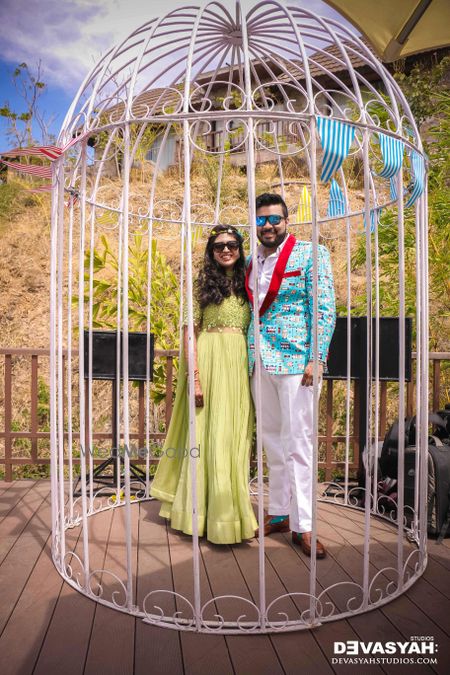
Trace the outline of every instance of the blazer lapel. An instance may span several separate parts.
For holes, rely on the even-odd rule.
[[[280,254],[274,269],[268,291],[260,308],[259,315],[262,316],[274,301],[278,293],[289,257],[297,241],[293,235],[289,235],[287,240]],[[247,269],[245,283],[247,292],[250,302],[253,307],[253,295],[249,283],[250,276],[252,268],[252,260],[251,260]]]

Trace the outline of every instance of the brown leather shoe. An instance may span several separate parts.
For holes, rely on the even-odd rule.
[[[311,532],[301,533],[296,532],[292,531],[292,542],[296,545],[300,546],[302,550],[307,556],[311,557]],[[326,550],[322,543],[317,539],[316,542],[316,558],[324,558],[326,555]]]
[[[290,532],[289,521],[289,516],[286,516],[282,521],[275,523],[270,523],[271,519],[278,516],[266,514],[264,517],[264,536],[267,536],[273,533],[280,532]],[[259,537],[259,530],[257,530],[255,534],[256,537]]]

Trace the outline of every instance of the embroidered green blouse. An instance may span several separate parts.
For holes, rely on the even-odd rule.
[[[219,305],[211,304],[201,310],[198,302],[194,295],[193,308],[194,326],[202,330],[208,330],[223,327],[229,327],[238,328],[246,331],[250,322],[251,314],[249,304],[245,301],[234,295],[224,299]],[[187,307],[185,302],[183,324],[187,326]]]

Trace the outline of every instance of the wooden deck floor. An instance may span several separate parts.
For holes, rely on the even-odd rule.
[[[325,624],[313,631],[253,636],[203,635],[173,631],[143,624],[141,620],[95,603],[73,590],[56,572],[50,557],[50,481],[17,481],[0,485],[0,674],[13,675],[149,674],[280,675],[284,673],[393,673],[448,673],[450,669],[450,538],[441,546],[429,541],[429,563],[425,575],[403,596],[380,609],[353,618]],[[158,503],[148,502],[132,507],[133,554],[138,602],[153,588],[170,588],[191,597],[191,565],[188,538],[168,530],[157,516]],[[318,562],[318,583],[325,588],[335,581],[360,580],[363,542],[361,514],[325,504],[320,506],[319,534],[330,552],[326,559]],[[201,573],[203,602],[213,595],[235,593],[249,598],[256,597],[258,589],[257,547],[253,543],[230,547],[218,547],[202,542]],[[438,665],[341,666],[332,664],[334,641],[406,641],[411,635],[433,636],[439,646]],[[308,590],[307,558],[291,544],[287,535],[277,535],[266,539],[268,600],[288,591]],[[92,538],[96,543],[91,552],[91,569],[104,568],[123,575],[123,508],[96,515],[92,520]],[[394,562],[396,542],[391,529],[380,523],[372,527],[371,574]],[[225,615],[235,616],[236,608],[229,599],[217,608]],[[304,607],[299,599],[295,606],[290,599],[285,606],[291,618]],[[79,545],[79,528],[69,532],[75,551]],[[344,597],[336,592],[331,599],[343,610]],[[102,580],[106,592],[113,590],[105,575]]]

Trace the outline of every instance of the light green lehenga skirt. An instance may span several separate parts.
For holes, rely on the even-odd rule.
[[[199,535],[206,534],[208,541],[219,544],[235,543],[253,537],[257,524],[250,501],[248,484],[249,476],[249,462],[254,416],[248,377],[246,339],[242,333],[216,332],[202,331],[197,339],[197,359],[205,406],[196,409],[196,444],[200,451],[192,450],[193,456],[197,455],[197,510]],[[185,361],[181,359],[175,403],[163,453],[150,491],[152,496],[163,502],[159,515],[169,519],[172,527],[192,535],[192,509],[190,456],[188,421],[188,394]]]

